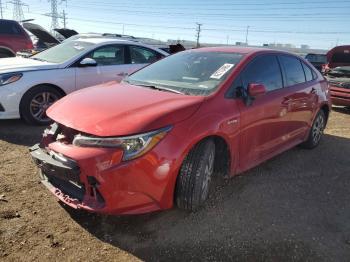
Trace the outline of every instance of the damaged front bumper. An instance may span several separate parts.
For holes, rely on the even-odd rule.
[[[88,184],[92,191],[91,197],[87,199],[85,196],[86,194],[86,186],[80,179],[80,168],[77,162],[71,159],[65,157],[52,151],[49,152],[44,149],[40,148],[39,143],[30,148],[30,153],[34,162],[40,169],[41,182],[55,195],[62,201],[68,205],[76,209],[81,208],[89,210],[101,209],[105,206],[104,200],[96,188],[98,185],[97,181],[93,178],[88,179]]]
[[[92,212],[117,215],[126,214],[140,214],[173,207],[173,201],[172,197],[173,189],[168,187],[174,184],[175,172],[171,172],[171,162],[169,157],[162,157],[156,152],[150,153],[142,157],[126,162],[122,162],[123,151],[112,148],[98,148],[80,147],[73,145],[71,141],[75,133],[71,134],[75,130],[62,131],[63,127],[55,124],[49,129],[45,130],[41,144],[37,144],[30,149],[30,153],[34,161],[40,170],[42,183],[61,201],[73,208],[86,210]]]

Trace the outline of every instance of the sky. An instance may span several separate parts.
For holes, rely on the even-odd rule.
[[[64,2],[57,0],[60,14],[64,9],[67,14],[67,27],[82,33],[92,32],[101,33],[122,33],[139,37],[149,37],[161,40],[174,39],[196,40],[197,23],[201,23],[200,43],[234,44],[238,42],[245,42],[248,28],[248,45],[261,45],[265,43],[275,43],[292,44],[298,47],[303,44],[308,45],[313,48],[328,49],[337,45],[350,44],[350,0],[273,0],[269,1],[265,0],[178,0],[174,1],[164,0],[116,0],[68,0]],[[51,12],[51,4],[46,0],[21,0],[29,6],[23,6],[23,12],[25,19],[35,18],[35,22],[49,30],[51,23],[51,18],[44,15]],[[4,18],[13,19],[13,5],[2,0],[4,9]],[[58,22],[63,25],[61,18]]]

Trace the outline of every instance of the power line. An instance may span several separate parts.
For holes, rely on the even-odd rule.
[[[198,49],[200,46],[199,40],[200,38],[201,28],[202,24],[200,23],[195,23],[197,24],[196,35],[196,45]]]
[[[248,44],[248,36],[249,30],[249,26],[248,24],[246,31],[246,39],[245,42],[247,46]]]
[[[63,17],[59,15],[57,5],[58,5],[57,0],[49,0],[47,1],[51,3],[51,12],[45,15],[51,17],[51,30],[53,33],[54,29],[55,29],[59,27],[59,24],[58,19]],[[61,0],[60,5],[62,2],[66,2],[68,0]],[[65,24],[65,19],[67,18],[64,18],[64,22]]]
[[[318,1],[309,1],[305,2],[305,1],[282,2],[274,2],[266,3],[256,2],[252,3],[252,2],[248,3],[245,1],[241,3],[220,3],[220,6],[269,6],[280,5],[284,6],[295,5],[301,5],[299,4],[308,5],[325,3],[330,4],[329,0],[320,0]],[[127,6],[132,6],[130,5],[139,6],[143,5],[150,6],[150,5],[151,4],[147,2],[147,4],[127,2],[128,3],[114,3],[102,1],[97,2],[93,1],[84,1],[84,4],[88,4],[93,3],[100,5],[102,4],[104,5]],[[168,7],[173,6],[183,6],[183,4],[174,2],[168,2],[162,1],[161,3],[157,3],[157,7],[160,6],[164,6]],[[219,4],[218,3],[210,1],[209,3],[203,3],[203,1],[201,1],[201,5],[204,6],[216,6]],[[330,3],[335,4],[350,3],[350,1],[344,0],[334,0]],[[198,7],[198,3],[187,3],[184,5],[189,6],[194,6]]]
[[[67,20],[66,22],[67,19],[65,10],[63,10],[62,12],[63,26],[65,30],[66,28]]]
[[[3,11],[2,0],[0,0],[0,11],[1,19],[3,19]]]
[[[201,6],[196,6],[195,10],[218,11],[236,11],[269,10],[302,10],[306,9],[309,10],[311,6],[301,6],[293,7],[288,6],[276,7],[268,7],[262,8],[264,7],[255,8],[249,7],[249,9],[245,8],[229,7],[221,8],[205,7]],[[103,6],[107,6],[119,8],[121,7],[132,8],[133,10],[141,8],[142,9],[149,9],[154,10],[155,6],[148,4],[144,7],[140,2],[136,5],[129,4],[125,5],[116,3],[104,3]],[[312,10],[319,9],[338,9],[349,8],[349,6],[312,6]],[[162,10],[176,10],[183,9],[183,6],[173,7],[175,6],[165,6],[167,7],[157,5],[155,9]],[[95,7],[98,6],[100,7],[102,3],[100,2],[84,2],[84,5],[90,5]],[[345,2],[350,4],[350,2]],[[214,5],[217,6],[217,4]],[[222,6],[222,4],[219,5]]]
[[[328,12],[324,13],[319,12],[309,13],[294,13],[290,14],[272,13],[249,13],[239,14],[217,13],[209,13],[187,12],[165,12],[151,11],[147,11],[147,16],[155,15],[166,16],[172,15],[176,16],[205,17],[207,18],[208,16],[213,17],[217,16],[221,18],[227,17],[232,19],[236,17],[253,18],[295,18],[300,17],[313,19],[313,15],[318,18],[332,17],[339,18],[339,16],[349,16],[349,12],[341,13],[332,13]],[[139,13],[144,14],[146,10],[124,9],[118,9],[118,13],[128,13],[137,14]],[[97,6],[93,9],[101,10],[109,12],[115,12],[116,10],[110,8],[106,8]],[[85,8],[85,6],[75,5],[70,5],[70,7]]]
[[[11,0],[13,1],[8,1],[8,3],[13,4],[13,18],[15,21],[19,21],[19,22],[24,20],[24,16],[22,8],[24,6],[28,7],[29,10],[29,6],[20,0]]]
[[[91,19],[75,18],[71,18],[71,20],[81,21],[93,23],[109,24],[114,25],[141,27],[151,28],[172,29],[190,30],[194,30],[198,29],[198,25],[195,27],[168,26],[164,25],[139,24],[135,23],[127,23],[117,22],[105,20],[97,20]],[[305,34],[309,35],[330,34],[350,34],[350,31],[330,31],[326,32],[318,31],[299,31],[277,30],[264,30],[254,29],[254,27],[249,26],[249,32],[259,33],[284,34]],[[207,28],[201,28],[201,31],[232,32],[246,32],[246,27],[239,27],[242,29],[235,29],[219,27]],[[33,14],[44,15],[40,13],[29,12]],[[60,17],[62,16],[57,16]]]

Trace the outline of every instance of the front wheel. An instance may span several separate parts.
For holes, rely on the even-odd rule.
[[[326,124],[326,118],[325,114],[323,110],[320,110],[315,118],[312,126],[309,132],[309,135],[307,140],[303,143],[300,145],[304,148],[311,149],[316,147],[319,143],[323,135],[323,132],[325,128]]]
[[[210,183],[214,168],[215,150],[215,144],[213,140],[204,140],[195,146],[189,153],[182,164],[176,184],[176,203],[179,208],[191,211],[198,209],[205,201],[208,198]]]
[[[52,120],[46,116],[46,111],[51,105],[62,97],[61,93],[53,87],[49,86],[41,85],[43,86],[38,86],[31,89],[24,95],[21,101],[20,106],[20,112],[21,116],[27,123],[37,125],[48,125]]]

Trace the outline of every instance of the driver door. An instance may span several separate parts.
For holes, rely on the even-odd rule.
[[[107,46],[99,47],[81,59],[88,58],[92,58],[97,62],[97,66],[90,66],[80,67],[78,63],[75,69],[76,71],[76,88],[79,89],[107,82],[114,81],[120,82],[128,73],[128,68],[130,65],[126,63],[127,59],[126,58],[125,46],[121,45],[109,45]]]
[[[284,149],[288,140],[287,136],[290,131],[289,123],[291,118],[288,108],[288,102],[284,99],[288,94],[288,89],[283,87],[283,81],[282,74],[279,63],[276,56],[271,54],[256,57],[245,69],[241,75],[241,87],[247,90],[249,84],[256,83],[263,84],[266,89],[266,93],[256,97],[251,104],[246,104],[243,99],[238,101],[238,105],[240,109],[241,117],[241,129],[239,146],[240,150],[240,170],[246,170],[254,166],[278,153]]]

